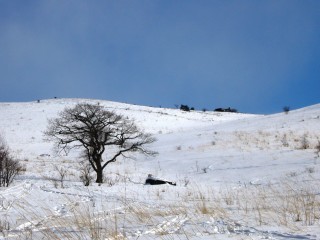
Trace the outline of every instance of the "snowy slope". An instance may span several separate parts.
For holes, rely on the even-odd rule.
[[[319,186],[320,173],[319,160],[315,152],[320,136],[320,104],[293,111],[269,115],[258,115],[234,113],[202,112],[184,112],[176,109],[154,108],[100,100],[78,99],[52,99],[39,102],[13,103],[0,103],[0,132],[13,152],[26,165],[26,171],[10,188],[0,190],[0,212],[12,226],[5,237],[25,236],[30,229],[34,237],[43,237],[43,229],[48,229],[47,223],[52,225],[58,215],[60,221],[72,218],[71,209],[92,204],[99,209],[99,214],[93,210],[100,217],[101,212],[131,217],[130,221],[122,226],[122,238],[158,239],[204,239],[213,237],[219,239],[259,239],[268,237],[272,239],[315,239],[320,236],[319,226],[319,218],[308,224],[288,220],[293,213],[285,212],[287,224],[277,222],[276,213],[265,209],[261,214],[259,207],[240,194],[258,194],[255,199],[261,198],[262,188],[265,193],[272,190],[272,195],[285,182],[307,184],[310,191]],[[152,133],[159,140],[149,147],[160,154],[153,158],[135,154],[133,159],[122,159],[105,170],[108,183],[100,186],[83,187],[79,180],[79,152],[73,152],[66,156],[57,156],[53,150],[53,143],[44,141],[43,133],[46,128],[48,119],[55,117],[66,107],[70,107],[80,102],[98,103],[107,109],[135,120],[138,126],[146,132]],[[149,187],[141,184],[148,173],[177,182],[177,187]],[[142,207],[153,213],[148,217],[155,222],[141,224],[128,210]],[[56,166],[68,169],[69,173],[64,188],[55,186],[51,178],[58,178]],[[189,210],[199,207],[198,203],[205,200],[210,204],[221,203],[209,214],[202,215]],[[243,199],[249,204],[251,211],[243,213]],[[155,213],[154,207],[164,209],[159,218],[159,213]],[[172,213],[173,203],[177,202],[181,204]],[[303,141],[308,143],[307,149],[300,149]],[[318,205],[318,192],[313,195]],[[185,210],[177,211],[184,206]],[[171,212],[165,216],[163,212]],[[235,201],[229,202],[229,198]]]

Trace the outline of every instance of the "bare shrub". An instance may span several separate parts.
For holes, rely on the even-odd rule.
[[[8,147],[2,137],[0,135],[0,187],[8,187],[12,182],[17,175],[22,171],[22,167],[19,162],[19,161],[15,159],[11,156],[10,151]]]
[[[316,156],[317,157],[319,158],[320,156],[320,141],[318,141],[317,145],[315,146],[316,152],[315,150]]]
[[[106,185],[110,187],[115,185],[115,184],[120,182],[120,177],[118,176],[114,177],[116,178],[108,177],[104,177],[104,181],[106,184]]]
[[[10,223],[8,221],[4,220],[0,220],[0,233],[4,236],[2,237],[6,237],[7,232],[10,230]]]
[[[281,140],[282,145],[285,147],[289,147],[289,144],[287,138],[287,136],[288,135],[284,134]]]
[[[91,168],[90,164],[82,162],[81,164],[80,162],[80,169],[79,167],[80,173],[80,179],[84,185],[85,186],[89,186],[92,182],[93,178],[91,174],[92,171]]]
[[[307,173],[311,174],[315,173],[315,168],[313,167],[307,167],[306,170]]]
[[[190,178],[189,180],[186,176],[183,181],[183,184],[186,188],[189,184],[190,182]]]
[[[62,167],[58,167],[56,164],[54,167],[54,169],[58,172],[59,176],[60,187],[63,188],[64,188],[64,181],[68,173],[68,170]]]
[[[304,150],[309,148],[310,146],[310,144],[307,138],[307,134],[305,134],[301,137],[300,142],[300,149]]]
[[[206,167],[204,167],[201,169],[203,173],[207,173],[210,169],[211,171],[211,165],[210,165]]]

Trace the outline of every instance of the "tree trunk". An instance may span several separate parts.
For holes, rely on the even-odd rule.
[[[96,172],[97,174],[96,183],[103,183],[103,169],[101,165],[101,156],[98,155],[94,157],[96,166]]]
[[[103,173],[102,169],[97,169],[97,173],[96,171],[97,174],[96,183],[103,183]]]

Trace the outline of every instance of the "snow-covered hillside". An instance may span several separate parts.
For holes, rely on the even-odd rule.
[[[320,239],[320,187],[320,159],[316,152],[320,137],[320,104],[289,112],[270,115],[261,115],[194,111],[186,112],[176,109],[154,108],[99,100],[79,99],[53,99],[37,102],[15,103],[0,103],[0,133],[14,154],[26,166],[26,171],[8,188],[0,190],[0,240],[3,232],[3,239],[38,238],[78,239],[250,239]],[[101,186],[94,185],[85,188],[79,180],[79,152],[72,152],[67,156],[59,156],[54,152],[53,143],[44,141],[43,133],[47,128],[48,119],[55,117],[66,107],[73,106],[80,102],[98,103],[107,109],[135,120],[138,126],[146,132],[153,134],[158,140],[149,147],[159,153],[156,157],[148,157],[141,155],[132,155],[133,159],[122,159],[106,168],[106,183]],[[148,174],[178,182],[176,187],[167,185],[157,186],[142,185]],[[56,182],[59,178],[58,167],[69,171],[62,187]],[[89,216],[94,221],[84,222]]]

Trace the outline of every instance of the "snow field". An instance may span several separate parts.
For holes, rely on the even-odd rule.
[[[0,236],[4,239],[175,239],[315,239],[319,238],[320,201],[319,196],[320,178],[319,159],[315,149],[319,140],[320,106],[318,105],[290,112],[264,116],[244,114],[205,112],[181,112],[180,110],[145,107],[104,101],[79,99],[57,99],[31,103],[0,103],[0,131],[16,156],[20,158],[27,169],[11,187],[0,190]],[[43,141],[43,132],[46,128],[48,118],[56,117],[58,112],[79,102],[89,102],[102,104],[109,109],[135,119],[138,125],[147,132],[153,133],[158,140],[150,148],[160,153],[157,157],[151,158],[139,155],[132,155],[133,159],[122,159],[105,170],[106,183],[101,186],[94,185],[85,188],[79,180],[79,152],[72,152],[67,156],[56,155],[52,150],[53,143]],[[177,186],[150,186],[142,185],[148,173],[177,182]],[[61,188],[57,166],[67,170],[68,174]]]

